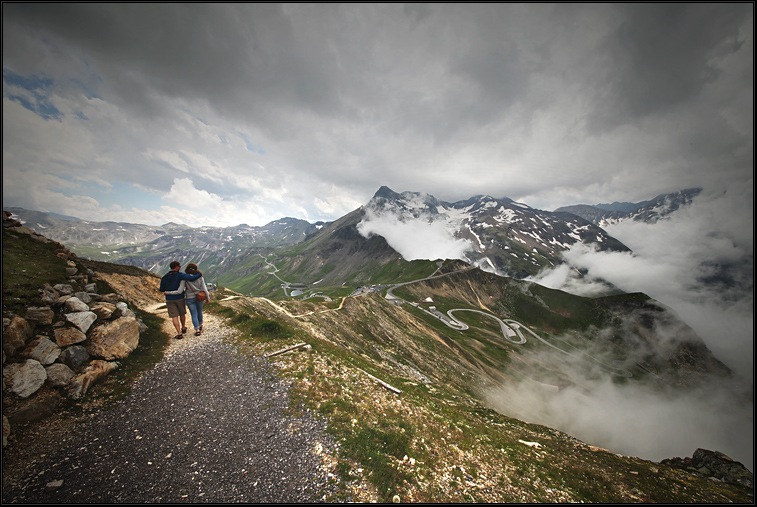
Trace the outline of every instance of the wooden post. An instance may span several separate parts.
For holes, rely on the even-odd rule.
[[[279,355],[292,350],[303,347],[308,345],[307,343],[303,342],[280,350],[272,353],[266,354],[264,357],[268,358]]]
[[[361,370],[361,371],[374,380],[382,386],[391,391],[397,394],[401,394],[403,392],[402,391],[390,385],[383,381],[368,373],[363,370]]]

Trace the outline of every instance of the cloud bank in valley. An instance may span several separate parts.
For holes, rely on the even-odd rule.
[[[743,385],[715,384],[687,392],[669,392],[627,385],[619,386],[607,380],[591,382],[589,392],[569,386],[558,393],[550,392],[532,382],[513,383],[485,393],[485,401],[493,408],[509,416],[561,430],[589,444],[605,448],[615,453],[636,456],[655,461],[675,457],[690,457],[697,448],[720,451],[754,471],[754,416],[752,392],[743,390]]]
[[[671,308],[692,327],[718,357],[750,382],[753,378],[754,327],[753,298],[753,220],[743,213],[745,209],[753,208],[752,185],[717,194],[705,193],[695,198],[691,205],[674,212],[666,219],[650,224],[629,220],[605,227],[607,232],[631,248],[633,253],[600,252],[588,245],[576,244],[564,254],[565,264],[543,272],[529,279],[543,285],[581,295],[596,296],[603,292],[605,280],[627,292],[643,292]],[[571,267],[585,270],[586,276],[581,276]]]

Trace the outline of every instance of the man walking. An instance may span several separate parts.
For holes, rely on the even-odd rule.
[[[177,260],[170,263],[170,271],[162,277],[160,284],[159,290],[164,293],[169,317],[171,317],[177,332],[175,339],[182,339],[183,335],[186,331],[186,308],[184,292],[177,292],[182,280],[192,281],[200,278],[202,274],[189,275],[180,271],[181,265]]]

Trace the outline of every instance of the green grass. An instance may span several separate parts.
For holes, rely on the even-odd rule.
[[[3,266],[2,286],[3,290],[3,309],[4,315],[14,313],[23,315],[27,307],[41,305],[39,289],[46,283],[53,285],[60,283],[69,283],[69,278],[66,273],[67,262],[55,255],[63,250],[58,243],[45,243],[32,239],[28,234],[12,233],[3,228],[2,262]]]

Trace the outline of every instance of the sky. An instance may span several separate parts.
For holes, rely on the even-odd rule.
[[[481,194],[510,198],[547,211],[564,205],[643,201],[662,193],[698,186],[709,196],[753,186],[753,78],[754,74],[753,3],[470,4],[74,3],[3,3],[3,204],[90,219],[161,225],[171,221],[192,226],[262,225],[283,217],[332,221],[366,203],[383,184],[397,191],[426,192],[450,203]]]

